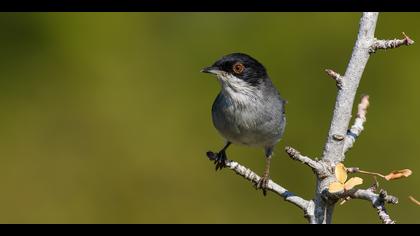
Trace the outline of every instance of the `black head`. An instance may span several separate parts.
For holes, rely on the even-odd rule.
[[[203,69],[202,72],[207,73],[218,74],[222,72],[234,75],[236,77],[253,85],[258,85],[262,80],[267,78],[267,73],[265,67],[259,62],[255,59],[248,55],[243,53],[233,53],[223,57],[217,61],[211,66]]]

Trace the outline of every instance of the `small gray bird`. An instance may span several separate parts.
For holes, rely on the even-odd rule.
[[[226,150],[232,143],[256,147],[261,147],[265,149],[266,164],[263,176],[257,186],[266,196],[266,190],[269,179],[269,175],[270,163],[274,146],[279,142],[283,135],[286,123],[285,112],[285,100],[283,100],[268,75],[264,66],[255,59],[248,55],[241,53],[234,53],[225,56],[215,62],[212,66],[203,68],[201,72],[215,74],[221,85],[221,90],[214,102],[212,108],[212,116],[213,124],[219,132],[226,140],[226,144],[218,153],[206,152],[209,159],[214,160],[216,166],[216,170],[224,168],[227,160]]]

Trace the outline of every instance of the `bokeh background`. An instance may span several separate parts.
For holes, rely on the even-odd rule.
[[[278,144],[272,165],[271,177],[290,190],[307,198],[313,197],[315,178],[308,168],[287,158],[283,146],[290,145],[310,156],[321,156],[336,96],[336,84],[322,72],[326,67],[344,73],[358,31],[359,13],[1,13],[0,21],[0,223],[306,223],[301,211],[272,194],[265,197],[248,183],[230,171],[216,172],[204,153],[209,150],[218,150],[224,142],[212,125],[210,111],[212,103],[219,90],[219,85],[214,78],[198,71],[223,55],[233,52],[245,52],[259,59],[267,68],[276,86],[288,101],[287,112],[288,123],[283,141]],[[420,223],[420,209],[407,199],[410,194],[420,200],[420,171],[419,142],[420,120],[419,77],[420,47],[414,46],[378,52],[371,57],[362,79],[358,94],[367,93],[371,95],[371,104],[364,132],[348,155],[346,165],[383,173],[396,169],[411,168],[414,173],[410,178],[392,182],[380,181],[382,187],[400,198],[398,206],[388,206],[389,212],[398,223]],[[382,38],[400,38],[402,30],[415,39],[420,40],[420,13],[382,13],[379,18],[376,36]],[[334,223],[380,223],[375,211],[367,201],[351,201],[335,209]],[[264,165],[263,150],[232,145],[228,153],[229,157],[261,173]],[[371,184],[371,176],[362,176],[365,180],[364,188]]]

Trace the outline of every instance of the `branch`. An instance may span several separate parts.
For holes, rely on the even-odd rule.
[[[279,185],[271,180],[269,180],[267,190],[275,193],[281,197],[285,200],[297,206],[305,211],[305,214],[311,215],[310,212],[306,213],[310,204],[310,202],[298,196]],[[250,169],[242,165],[237,162],[230,160],[225,160],[225,166],[252,183],[256,186],[259,181],[262,178]],[[208,158],[212,161],[212,156],[207,153]]]
[[[336,198],[342,198],[347,200],[352,199],[360,199],[370,201],[372,205],[377,211],[379,217],[384,224],[393,224],[395,223],[390,217],[385,208],[385,203],[394,204],[398,204],[398,198],[387,194],[386,190],[380,190],[379,194],[374,193],[371,189],[367,190],[360,189],[356,190],[343,192],[331,194]]]
[[[319,176],[325,175],[325,172],[322,164],[308,157],[301,155],[300,152],[293,148],[289,146],[286,146],[285,149],[286,153],[288,154],[290,158],[294,160],[299,161],[304,164],[308,166]]]
[[[383,203],[398,204],[398,198],[394,196],[388,195],[387,194],[385,190],[381,190],[379,195],[370,190],[359,189],[355,191],[349,191],[349,193],[344,195],[351,197],[349,198],[357,199],[368,200],[372,202],[372,203],[376,203],[379,200],[383,201]]]
[[[376,209],[379,217],[384,224],[395,224],[395,223],[390,217],[385,208],[385,203],[396,204],[398,203],[398,198],[386,194],[388,193],[384,190],[381,190],[379,194],[376,194],[371,191],[367,190],[358,190],[351,196],[349,197],[353,198],[357,198],[366,200],[371,201],[371,202]]]
[[[364,70],[369,58],[369,50],[374,41],[374,34],[378,17],[378,13],[366,12],[368,13],[363,13],[360,23],[358,36],[354,46],[351,58],[346,70],[345,74],[342,79],[344,81],[342,89],[338,90],[333,116],[324,149],[323,160],[335,164],[344,160],[344,139],[338,139],[333,137],[345,137],[349,126],[354,99]]]
[[[357,39],[354,45],[351,57],[344,75],[343,76],[329,69],[325,72],[336,81],[336,84],[339,89],[336,97],[333,115],[323,153],[323,158],[319,161],[315,162],[308,158],[301,155],[295,149],[287,148],[286,150],[291,158],[299,160],[311,167],[313,170],[317,170],[319,165],[325,169],[326,176],[323,179],[318,177],[316,187],[316,194],[314,199],[315,207],[315,223],[331,223],[333,209],[335,204],[339,199],[343,199],[347,200],[352,198],[369,200],[377,210],[379,216],[384,223],[394,223],[385,210],[384,203],[396,203],[398,200],[394,197],[388,196],[384,190],[378,195],[372,191],[376,189],[376,185],[368,190],[358,190],[346,191],[338,198],[331,195],[328,191],[328,186],[335,178],[333,169],[339,163],[343,162],[345,158],[345,153],[354,145],[356,138],[360,135],[364,128],[369,100],[369,96],[363,96],[359,105],[357,114],[354,125],[349,129],[351,114],[356,93],[362,76],[371,53],[379,49],[395,48],[404,45],[410,45],[415,42],[404,34],[404,39],[400,40],[377,40],[374,36],[378,16],[378,12],[365,12],[361,17]],[[353,168],[353,171],[363,173],[359,169]]]
[[[368,95],[364,95],[363,97],[362,95],[361,101],[358,106],[358,110],[357,115],[355,121],[353,125],[347,132],[344,145],[344,152],[346,152],[352,147],[355,142],[357,138],[364,129],[364,124],[366,120],[367,109],[369,105],[369,97]]]
[[[402,33],[404,37],[403,39],[383,40],[379,40],[375,39],[375,41],[372,45],[369,50],[369,53],[375,53],[377,49],[382,49],[386,50],[387,49],[391,49],[399,47],[403,45],[409,46],[410,45],[414,44],[414,41],[410,38],[403,32]]]
[[[338,73],[330,69],[326,69],[325,71],[330,77],[336,81],[336,84],[337,88],[342,89],[343,85],[343,80],[342,76]]]

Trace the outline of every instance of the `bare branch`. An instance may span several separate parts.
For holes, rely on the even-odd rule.
[[[379,186],[376,176],[378,176],[387,179],[387,177],[381,174],[372,172],[363,171],[356,167],[352,167],[345,170],[350,173],[362,173],[372,175],[374,175],[375,182],[371,187],[366,190],[358,190],[346,196],[345,200],[343,202],[352,198],[356,198],[363,199],[371,201],[374,208],[376,208],[379,217],[384,224],[396,224],[391,218],[387,212],[385,207],[385,203],[398,204],[398,199],[393,196],[389,196],[385,190],[380,190],[379,196],[375,193]]]
[[[361,101],[358,106],[358,110],[357,115],[355,121],[353,125],[347,132],[347,133],[344,145],[344,152],[347,152],[354,144],[357,138],[361,133],[364,129],[364,124],[366,120],[367,109],[369,105],[369,95],[363,95],[361,99]]]
[[[359,199],[371,201],[373,203],[375,203],[381,196],[381,200],[385,203],[396,204],[398,203],[398,198],[394,196],[388,195],[387,194],[383,195],[377,194],[370,189],[357,189],[355,190],[354,189],[347,191],[343,191],[335,193],[332,193],[328,192],[327,194],[333,197],[338,199],[350,197],[352,199]],[[385,192],[386,193],[383,189],[381,192]]]
[[[326,69],[325,71],[330,77],[336,81],[336,84],[337,88],[342,89],[343,85],[343,80],[342,76],[338,73],[330,69]]]
[[[308,205],[306,209],[304,211],[304,216],[308,221],[311,224],[316,224],[315,209],[315,204],[313,200],[310,200]]]
[[[359,33],[353,49],[352,55],[343,78],[344,83],[342,89],[338,90],[333,116],[324,149],[323,158],[324,160],[335,164],[344,160],[344,144],[343,140],[338,140],[333,137],[336,136],[346,136],[346,133],[349,126],[354,99],[364,70],[369,58],[369,49],[374,41],[374,35],[378,14],[377,12],[364,12],[360,22]]]
[[[382,49],[386,50],[387,49],[391,49],[399,47],[403,45],[409,46],[410,45],[414,44],[414,41],[403,32],[402,33],[404,37],[403,39],[383,40],[379,40],[375,39],[374,43],[372,45],[369,50],[369,53],[375,53],[377,49]]]
[[[374,34],[378,16],[378,12],[364,12],[360,20],[358,35],[353,48],[352,54],[345,73],[342,79],[342,87],[338,91],[335,103],[333,114],[324,149],[322,161],[327,166],[332,167],[343,161],[345,157],[343,153],[346,134],[351,118],[351,113],[356,93],[364,70],[369,58],[369,49],[374,41]],[[332,212],[331,209],[339,199],[328,199],[328,185],[335,179],[332,169],[328,178],[317,178],[317,185],[314,201],[316,205],[315,210],[316,222],[322,224],[331,222],[326,215]]]
[[[343,191],[339,193],[335,193],[333,194],[329,193],[327,194],[332,195],[336,198],[343,198],[347,200],[354,199],[359,199],[366,200],[371,202],[373,207],[377,210],[378,215],[382,222],[386,224],[393,224],[395,223],[390,217],[385,208],[385,203],[394,204],[398,204],[398,198],[387,194],[386,190],[381,190],[379,194],[374,193],[371,189],[366,190],[360,189],[356,189],[358,190]]]
[[[374,203],[373,205],[377,210],[378,215],[381,220],[384,224],[395,224],[395,221],[393,221],[387,212],[385,208],[384,204],[386,200],[385,200],[388,196],[387,197],[387,193],[385,190],[381,190],[378,198]],[[390,203],[397,203],[398,201],[399,200],[394,197],[395,199]]]
[[[312,168],[318,175],[314,200],[315,206],[315,223],[331,223],[334,206],[339,198],[328,199],[328,186],[335,177],[333,171],[333,167],[344,160],[345,142],[349,146],[355,142],[346,141],[346,132],[349,126],[354,99],[364,70],[370,55],[369,51],[375,41],[374,34],[378,16],[378,12],[364,12],[361,18],[357,39],[353,48],[352,54],[344,76],[342,76],[327,68],[326,73],[332,77],[336,82],[339,89],[337,95],[331,123],[323,153],[323,158],[319,161],[314,161],[308,157],[302,156],[299,152],[292,148],[286,146],[286,151],[292,159],[299,160]],[[320,177],[319,172],[323,169],[326,176]],[[360,120],[361,122],[366,113],[360,112]],[[357,135],[361,133],[359,121],[358,126]],[[347,195],[340,198],[346,199]],[[367,103],[363,102],[364,106]]]
[[[317,163],[330,169],[325,178],[317,178],[316,193],[314,200],[315,206],[315,219],[316,223],[331,223],[332,213],[335,203],[340,199],[350,200],[351,199],[362,199],[370,201],[377,211],[382,222],[387,223],[394,223],[386,211],[384,204],[389,203],[396,204],[398,201],[397,197],[389,196],[382,189],[379,195],[374,192],[379,185],[375,184],[368,190],[356,190],[344,191],[340,194],[335,193],[332,195],[328,191],[328,187],[331,182],[335,180],[333,167],[344,161],[346,152],[353,146],[356,139],[363,131],[366,120],[366,115],[369,104],[369,96],[363,96],[359,105],[357,114],[354,125],[349,129],[349,125],[351,118],[351,113],[356,93],[365,68],[371,53],[379,49],[395,48],[404,45],[410,45],[415,42],[404,34],[404,39],[400,40],[377,40],[374,36],[378,16],[378,12],[364,12],[360,21],[360,25],[357,39],[353,48],[352,54],[344,76],[342,76],[331,70],[326,70],[327,74],[331,76],[336,82],[339,88],[336,99],[332,118],[323,154],[323,158]],[[361,173],[368,173],[357,168],[351,168],[349,171]],[[289,156],[301,159],[299,152],[293,153]],[[368,172],[372,174],[383,177],[381,174]],[[308,161],[304,157],[303,161]]]
[[[294,194],[271,180],[269,180],[267,190],[271,191],[282,197],[285,200],[297,206],[306,212],[308,208],[309,203],[310,202]],[[252,183],[256,186],[259,181],[261,177],[254,172],[250,169],[242,165],[237,162],[230,160],[225,160],[225,166],[232,170],[237,174],[243,177]],[[310,212],[304,214],[310,215]],[[207,156],[211,159],[209,155]]]
[[[377,194],[370,190],[365,190],[359,189],[355,191],[350,193],[348,196],[352,197],[350,198],[358,199],[369,200],[373,203],[375,203],[378,199],[384,202],[385,203],[394,204],[398,204],[398,198],[394,196],[388,195],[387,195],[386,191],[382,190],[381,189],[380,194]]]
[[[386,210],[384,206],[385,205],[379,205],[376,207],[378,215],[381,221],[385,224],[395,224],[395,221],[392,220]]]
[[[286,146],[285,149],[286,152],[289,156],[291,158],[294,160],[299,161],[304,164],[308,166],[318,175],[324,175],[324,170],[322,164],[319,163],[319,162],[312,159],[306,156],[301,155],[300,152],[293,148],[289,146]]]
[[[336,81],[338,89],[333,115],[323,153],[323,158],[315,163],[322,166],[326,171],[327,176],[324,178],[317,178],[316,193],[314,200],[315,206],[315,223],[330,223],[334,206],[339,199],[351,200],[351,198],[368,200],[375,207],[382,222],[387,223],[394,223],[385,210],[385,203],[390,203],[395,204],[399,201],[396,197],[388,196],[385,191],[381,191],[379,195],[374,192],[379,185],[375,184],[368,190],[356,190],[344,191],[340,194],[331,195],[328,191],[328,187],[331,182],[335,180],[333,167],[344,161],[346,152],[354,145],[356,139],[363,131],[366,120],[366,115],[369,104],[369,96],[363,96],[359,105],[357,114],[354,125],[349,129],[351,114],[356,93],[365,68],[371,53],[379,49],[395,48],[404,45],[410,45],[415,42],[405,35],[403,40],[377,40],[374,36],[378,16],[378,12],[365,12],[361,18],[358,36],[353,48],[352,54],[344,76],[343,76],[329,69],[325,72]],[[288,148],[288,153],[293,159],[300,160],[314,169],[314,164],[294,149]],[[371,174],[383,177],[381,174],[362,171],[357,168],[350,168],[348,171]]]

